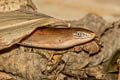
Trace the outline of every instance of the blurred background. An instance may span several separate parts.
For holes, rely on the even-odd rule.
[[[120,16],[120,0],[33,0],[33,2],[37,7],[39,12],[44,13],[51,16],[61,19],[66,20],[77,20],[85,16],[86,14],[91,13],[97,14],[101,16],[103,16],[104,19],[110,22],[112,22],[118,20]]]

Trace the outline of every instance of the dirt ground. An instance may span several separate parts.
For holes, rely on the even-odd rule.
[[[33,1],[37,7],[39,12],[44,13],[57,18],[67,20],[75,20],[79,19],[84,16],[88,13],[93,13],[97,14],[101,16],[103,16],[103,18],[110,22],[118,20],[120,15],[120,8],[119,10],[120,6],[120,1],[118,0],[33,0]]]

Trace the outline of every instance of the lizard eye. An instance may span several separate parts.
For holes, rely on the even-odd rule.
[[[78,31],[74,33],[73,32],[73,37],[77,39],[83,39],[91,37],[91,34],[84,32]]]

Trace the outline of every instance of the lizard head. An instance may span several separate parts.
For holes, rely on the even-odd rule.
[[[77,31],[73,32],[73,39],[79,42],[84,43],[90,41],[95,38],[95,33],[86,29],[78,29]]]

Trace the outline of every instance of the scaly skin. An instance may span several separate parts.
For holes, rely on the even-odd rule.
[[[24,39],[20,44],[22,45],[34,47],[44,48],[51,49],[62,49],[69,48],[73,46],[85,43],[91,41],[93,38],[94,40],[95,34],[93,32],[86,29],[78,28],[40,28],[35,31],[29,36]]]

